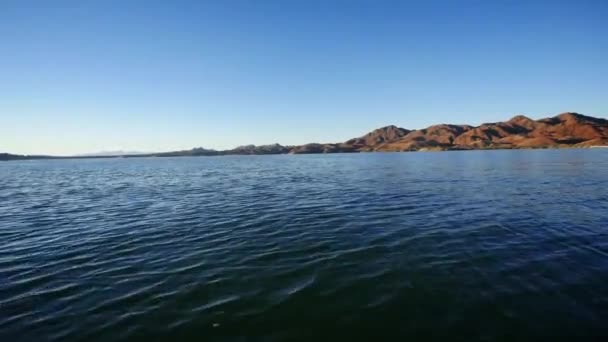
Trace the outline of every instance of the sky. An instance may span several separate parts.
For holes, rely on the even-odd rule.
[[[149,152],[188,149],[195,147],[224,149],[246,144],[295,144],[344,141],[390,123],[413,130],[440,123],[475,124],[506,120],[518,113],[538,119],[570,110],[598,117],[608,117],[608,1],[506,1],[399,1],[329,0],[107,1],[56,1],[1,0],[0,13],[0,152],[63,155],[116,150]]]

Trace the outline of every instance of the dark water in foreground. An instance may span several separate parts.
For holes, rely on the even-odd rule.
[[[292,341],[397,339],[531,340],[536,336],[608,337],[608,150],[506,151],[329,155],[32,161],[0,163],[0,341],[223,340],[232,341],[285,340]]]

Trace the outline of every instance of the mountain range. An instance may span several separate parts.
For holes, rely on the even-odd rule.
[[[221,151],[198,148],[180,151],[131,155],[106,155],[102,157],[146,157],[237,155],[329,153],[372,152],[425,151],[492,149],[553,148],[584,148],[602,146],[608,146],[608,120],[569,112],[552,117],[536,120],[531,119],[523,115],[518,115],[505,122],[485,123],[478,126],[446,124],[435,125],[422,129],[412,130],[391,125],[376,129],[362,136],[339,143],[313,143],[295,146],[285,146],[278,144],[257,146],[253,145],[240,146],[234,149]],[[51,158],[47,156],[28,156],[0,153],[0,160]],[[71,158],[88,158],[101,156],[80,156]]]

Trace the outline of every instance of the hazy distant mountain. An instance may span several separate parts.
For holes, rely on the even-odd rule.
[[[84,157],[94,157],[99,156],[97,157],[110,156],[120,156],[139,155],[150,154],[149,152],[129,151],[115,150],[117,151],[104,151],[91,153],[79,154],[75,156]]]
[[[18,155],[6,153],[0,153],[0,161],[17,160],[22,160],[41,159],[45,159],[52,158],[52,157],[40,155]]]
[[[196,148],[189,150],[176,151],[142,155],[145,156],[167,157],[178,156],[211,156],[220,154],[218,151],[214,150],[207,149],[200,147]]]
[[[270,145],[260,145],[258,146],[254,145],[250,145],[240,146],[234,149],[230,150],[224,151],[225,154],[240,154],[238,155],[247,154],[255,155],[260,154],[282,154],[290,152],[290,148],[279,144],[272,144]]]
[[[289,154],[390,151],[451,150],[543,148],[558,148],[608,146],[608,120],[569,112],[552,117],[534,120],[522,115],[518,115],[505,122],[486,123],[479,126],[440,124],[417,130],[411,130],[391,125],[377,129],[363,136],[340,143],[313,143],[296,146],[284,146],[279,144],[265,145],[247,145],[228,150],[221,151],[199,148],[189,150],[160,153],[148,153],[117,151],[112,151],[83,155],[77,158],[121,156],[136,157],[207,156],[228,155]],[[4,153],[0,153],[0,160],[34,159],[51,158],[46,156],[23,156]]]

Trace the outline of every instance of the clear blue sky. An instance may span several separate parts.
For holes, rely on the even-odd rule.
[[[163,151],[201,146],[209,148],[229,148],[243,144],[330,142],[343,141],[389,123],[408,128],[420,128],[437,123],[478,123],[503,120],[521,112],[537,119],[569,110],[606,118],[608,111],[608,1],[340,1],[290,0],[146,1],[50,1],[2,0],[0,4],[0,152],[66,154],[111,150]]]

